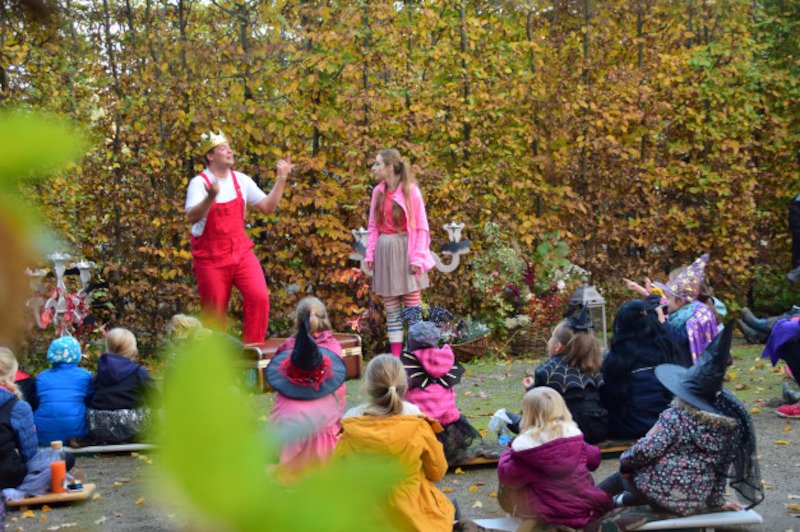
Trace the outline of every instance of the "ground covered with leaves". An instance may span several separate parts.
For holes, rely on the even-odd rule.
[[[208,524],[195,522],[176,502],[163,501],[163,487],[155,488],[161,469],[157,455],[128,455],[81,457],[76,465],[78,476],[97,485],[95,495],[85,503],[58,507],[8,511],[5,523],[9,530],[57,530],[71,528],[82,530],[149,530],[202,529]],[[796,422],[777,417],[773,410],[780,402],[783,373],[760,360],[760,347],[740,345],[733,350],[734,365],[729,369],[730,380],[726,383],[751,409],[757,432],[766,499],[757,509],[765,519],[765,525],[748,530],[787,530],[799,527],[795,514],[800,514],[800,457],[797,453],[799,428]],[[496,409],[503,407],[518,409],[523,391],[521,379],[538,365],[539,360],[493,358],[467,364],[468,370],[457,392],[460,409],[484,434],[489,419]],[[496,500],[497,480],[495,467],[452,469],[438,486],[457,500],[465,517],[491,517],[504,515]],[[618,467],[618,459],[603,460],[594,477],[599,481]],[[349,381],[348,386],[348,403],[353,406],[362,400],[360,382]],[[252,396],[253,406],[267,415],[272,401],[272,395]],[[221,497],[227,491],[225,486],[218,486]]]

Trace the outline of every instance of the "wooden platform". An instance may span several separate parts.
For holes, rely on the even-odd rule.
[[[600,449],[602,459],[611,459],[619,457],[626,450],[636,443],[635,441],[617,440],[607,440],[596,444]]]
[[[62,493],[49,493],[42,495],[30,497],[17,501],[7,500],[5,503],[8,508],[23,507],[58,504],[66,503],[88,499],[90,495],[94,492],[96,485],[93,483],[88,483],[84,485],[82,490]]]
[[[450,469],[461,467],[468,467],[491,466],[495,466],[498,464],[499,458],[476,457],[460,464],[451,466]]]

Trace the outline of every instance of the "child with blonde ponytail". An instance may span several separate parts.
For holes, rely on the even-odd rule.
[[[390,500],[389,513],[393,529],[404,530],[452,531],[455,512],[453,504],[433,483],[441,480],[447,471],[447,464],[442,445],[436,438],[436,433],[442,430],[438,422],[422,415],[418,407],[402,399],[408,387],[405,369],[399,359],[390,354],[382,354],[375,357],[366,368],[366,390],[369,401],[348,411],[342,421],[342,434],[335,452],[334,456],[354,458],[358,453],[391,455],[403,464],[406,476],[396,487]]]
[[[27,469],[27,464],[38,452],[36,430],[33,414],[30,406],[23,398],[22,392],[15,383],[15,377],[18,367],[18,363],[13,353],[8,348],[0,347],[0,489],[15,488],[23,482]]]
[[[503,509],[514,515],[549,524],[581,528],[613,508],[611,497],[595,486],[590,472],[598,468],[600,461],[600,449],[586,443],[562,396],[550,387],[536,387],[527,392],[523,398],[523,414],[520,426],[521,432],[501,457],[498,466],[498,476],[500,484],[499,501]]]

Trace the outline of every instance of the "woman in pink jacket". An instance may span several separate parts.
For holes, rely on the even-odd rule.
[[[435,265],[430,250],[430,233],[422,195],[413,177],[408,163],[403,160],[396,149],[384,149],[379,152],[371,169],[379,182],[372,192],[368,229],[368,241],[365,258],[366,268],[373,270],[372,292],[382,297],[386,312],[388,335],[391,353],[399,358],[402,351],[403,338],[402,307],[420,307],[421,290],[429,286],[427,272]]]

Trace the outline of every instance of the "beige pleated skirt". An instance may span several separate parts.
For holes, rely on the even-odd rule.
[[[380,234],[375,247],[372,287],[374,293],[380,296],[399,296],[423,289],[429,286],[428,274],[425,272],[418,276],[411,273],[408,255],[408,237],[406,233]]]

